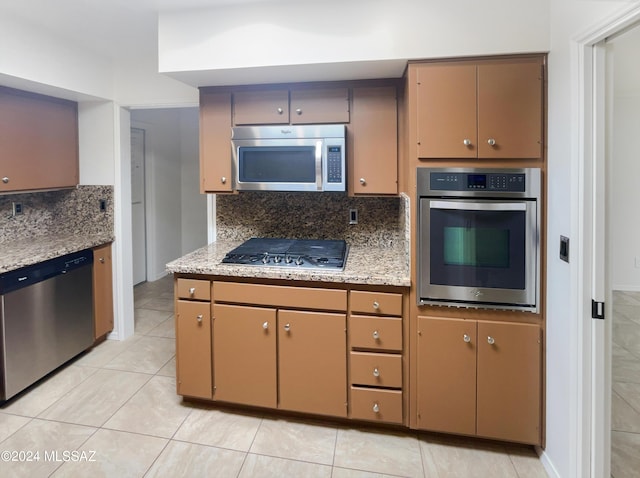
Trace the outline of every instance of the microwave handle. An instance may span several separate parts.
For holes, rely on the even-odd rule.
[[[482,202],[482,203],[463,201],[430,201],[430,209],[460,210],[489,211],[526,211],[527,209],[526,203],[522,202]]]
[[[316,177],[316,186],[319,192],[323,187],[323,172],[322,167],[323,169],[322,159],[323,141],[317,141],[315,148],[315,157],[316,171],[315,170]]]

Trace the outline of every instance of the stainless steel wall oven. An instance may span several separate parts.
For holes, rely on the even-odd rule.
[[[418,305],[429,304],[484,308],[516,309],[537,312],[540,300],[540,262],[541,174],[538,168],[507,169],[479,168],[417,168],[418,220]]]

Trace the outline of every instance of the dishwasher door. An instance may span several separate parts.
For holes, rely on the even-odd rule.
[[[90,249],[51,260],[3,275],[0,315],[1,382],[0,399],[7,400],[93,345],[94,336],[92,274],[93,255]]]

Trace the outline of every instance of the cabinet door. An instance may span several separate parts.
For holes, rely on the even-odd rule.
[[[234,125],[289,124],[289,93],[287,89],[279,89],[277,90],[240,91],[233,93]]]
[[[280,408],[289,410],[343,417],[347,417],[346,332],[346,316],[341,314],[280,310],[278,314],[279,352],[279,374]]]
[[[489,322],[478,322],[477,431],[478,435],[497,439],[534,444],[540,444],[541,398],[541,332],[539,326],[532,324]]]
[[[215,390],[213,399],[249,405],[276,408],[277,404],[276,353],[276,310],[272,309],[214,304],[213,309],[213,358]]]
[[[353,88],[353,103],[349,138],[352,145],[351,174],[351,188],[354,194],[397,194],[398,188],[398,147],[397,136],[398,132],[396,87]]]
[[[232,173],[231,130],[231,95],[227,93],[210,93],[201,91],[200,98],[200,177],[201,183],[200,192],[229,192],[233,190]]]
[[[96,339],[105,335],[113,330],[113,296],[112,273],[112,260],[111,243],[93,249],[93,285],[94,307],[94,335]]]
[[[469,320],[423,317],[418,317],[417,422],[420,429],[473,435],[476,430],[476,322]]]
[[[417,116],[416,121],[418,146],[417,144],[418,158],[473,158],[477,157],[476,82],[476,64],[455,64],[445,63],[419,65],[416,70],[417,86]]]
[[[349,103],[348,88],[313,88],[311,89],[295,89],[291,90],[290,95],[291,100],[290,107],[291,124],[343,123],[349,123]]]
[[[79,180],[77,103],[41,95],[0,87],[0,192],[72,187],[77,185]]]
[[[541,58],[517,60],[507,62],[483,64],[478,65],[478,156],[482,158],[542,158],[543,128],[543,67]]]
[[[210,302],[178,300],[176,304],[176,338],[177,392],[180,395],[208,399],[212,399],[211,335]]]

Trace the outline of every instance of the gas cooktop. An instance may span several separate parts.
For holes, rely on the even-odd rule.
[[[345,240],[321,240],[299,239],[265,238],[252,238],[226,254],[221,263],[263,266],[298,268],[338,270],[344,270],[348,249]]]

